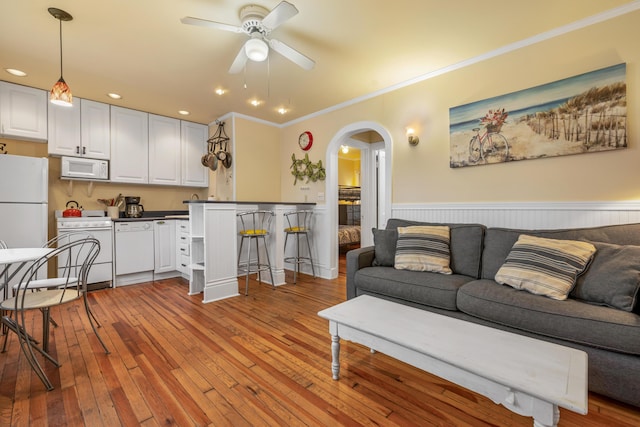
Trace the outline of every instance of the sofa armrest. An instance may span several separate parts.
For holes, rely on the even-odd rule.
[[[371,266],[375,256],[374,246],[367,247],[364,247],[347,252],[346,257],[346,267],[347,271],[346,282],[346,296],[348,300],[356,297],[356,292],[354,278],[357,271],[362,268]]]

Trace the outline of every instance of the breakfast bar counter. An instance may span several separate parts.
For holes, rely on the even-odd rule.
[[[268,251],[273,273],[274,286],[285,284],[284,261],[285,220],[284,213],[299,209],[313,209],[316,203],[300,202],[239,201],[187,200],[189,212],[191,275],[189,286],[189,295],[203,293],[203,302],[210,302],[239,295],[237,274],[238,236],[237,213],[257,209],[274,211],[274,215],[268,241]],[[271,283],[267,275],[261,281]]]

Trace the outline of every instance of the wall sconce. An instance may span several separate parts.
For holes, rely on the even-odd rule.
[[[407,130],[408,141],[411,146],[414,146],[418,144],[419,142],[419,137],[415,135],[415,133],[414,129],[410,128]]]
[[[349,151],[349,146],[347,145],[341,145],[341,151],[343,154],[347,154]]]

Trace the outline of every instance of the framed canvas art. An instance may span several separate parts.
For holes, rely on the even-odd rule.
[[[512,161],[622,149],[627,147],[626,116],[626,64],[623,63],[550,83],[479,101],[450,108],[450,167],[454,168]]]

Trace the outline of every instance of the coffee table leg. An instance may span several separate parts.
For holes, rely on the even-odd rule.
[[[557,427],[560,417],[560,413],[559,409],[557,405],[553,405],[552,412],[551,414],[546,413],[542,418],[547,419],[551,418],[551,423],[547,423],[539,421],[538,417],[534,414],[534,424],[533,422],[534,427]]]
[[[332,335],[332,342],[331,346],[332,356],[332,373],[334,381],[339,379],[340,362],[339,364],[340,342],[340,337],[337,335]]]

